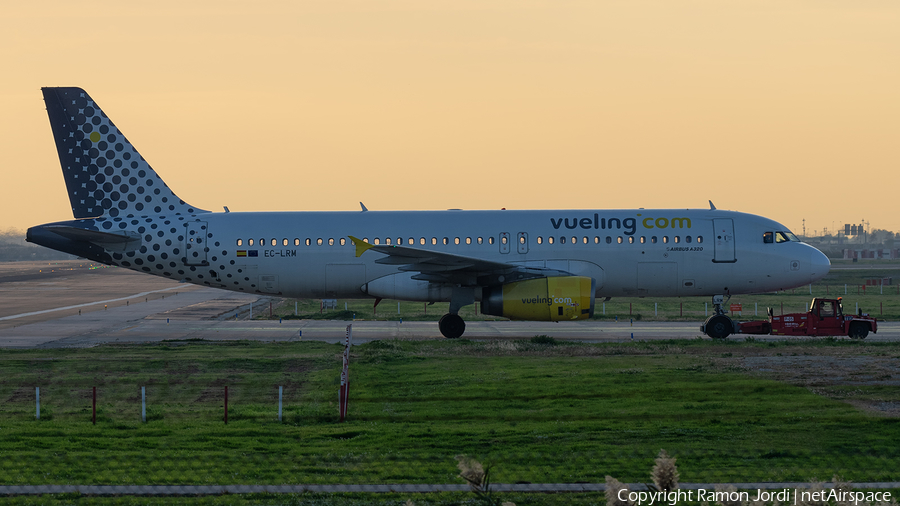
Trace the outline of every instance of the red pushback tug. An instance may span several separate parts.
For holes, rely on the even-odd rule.
[[[758,334],[796,336],[834,336],[845,335],[855,339],[864,339],[870,332],[877,333],[877,320],[860,311],[858,315],[843,315],[842,299],[813,298],[808,313],[799,313],[774,316],[772,308],[768,309],[769,320],[735,323],[736,331],[743,334]]]

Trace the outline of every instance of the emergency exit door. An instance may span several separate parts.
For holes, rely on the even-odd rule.
[[[525,232],[519,232],[517,235],[517,252],[520,254],[528,254],[528,234]]]
[[[733,219],[713,219],[714,229],[714,258],[713,262],[720,263],[731,263],[736,262],[735,252]]]

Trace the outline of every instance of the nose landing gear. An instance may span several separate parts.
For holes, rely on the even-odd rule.
[[[723,306],[727,301],[723,295],[715,295],[712,299],[715,314],[707,319],[705,323],[699,328],[702,332],[714,339],[722,339],[727,338],[730,334],[734,333],[734,323],[723,308]],[[730,299],[730,294],[727,298]]]

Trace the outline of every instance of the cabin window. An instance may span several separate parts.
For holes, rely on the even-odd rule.
[[[492,236],[488,238],[488,243],[491,245],[495,244],[494,243],[494,237]]]
[[[629,236],[628,239],[629,244],[635,243],[634,242],[634,238],[633,236]]]
[[[373,241],[375,245],[379,245],[380,243],[380,242],[379,238],[374,238],[374,241]]]
[[[574,245],[575,244],[577,244],[577,237],[573,236],[571,239],[571,243]]]
[[[702,236],[697,236],[696,238],[696,242],[698,243],[702,243],[703,241],[703,240]]]
[[[444,237],[442,241],[444,245],[448,245],[449,243],[449,238],[445,237]]]
[[[477,237],[477,244],[483,244],[483,238],[481,237]]]
[[[467,245],[471,245],[472,241],[470,237],[467,237],[465,241]]]
[[[333,246],[334,244],[334,240],[333,238],[329,238],[328,240],[328,244],[329,246]]]
[[[651,236],[651,243],[653,243],[653,244],[657,243],[657,237],[655,236]]]
[[[768,232],[764,232],[763,237],[763,242],[767,244],[775,242],[774,241],[774,236],[773,232],[769,231]]]
[[[690,236],[686,236],[685,238],[685,242],[687,243],[691,243],[692,241],[692,237]]]
[[[566,238],[565,236],[561,236],[560,239],[560,244],[566,244]]]
[[[391,243],[391,237],[390,239],[389,237],[385,239],[385,243],[386,245],[390,245]],[[377,243],[377,238],[376,240],[376,245]]]
[[[646,242],[646,237],[642,236],[640,238],[640,243],[643,244]]]
[[[426,239],[425,237],[421,237],[420,240],[420,245],[426,245]]]
[[[260,239],[258,244],[260,245],[258,246],[262,246],[266,244],[266,243],[265,239]]]
[[[242,246],[243,242],[242,239],[237,239],[236,244],[238,246]]]
[[[306,246],[310,246],[311,244],[311,240],[310,238],[306,238],[305,240],[305,244]]]
[[[288,246],[289,244],[289,242],[287,238],[283,238],[283,246]]]
[[[414,245],[415,243],[415,242],[414,238],[410,237],[408,241],[409,246],[410,245]]]
[[[554,243],[554,239],[551,235],[549,238],[548,236],[548,244],[552,244]]]
[[[607,244],[611,244],[612,242],[612,238],[609,236],[607,236],[605,241]]]
[[[669,241],[668,236],[663,236],[662,241],[664,243],[668,243]]]
[[[398,237],[397,240],[396,244],[398,245],[402,245],[403,243],[403,239]]]
[[[460,243],[460,239],[459,237],[455,237],[454,239],[454,243],[455,245],[459,245]]]
[[[323,240],[322,238],[318,238],[317,241],[317,245],[321,246],[323,244]],[[376,245],[378,240],[376,238]]]
[[[525,238],[524,236],[520,236],[519,239],[519,243],[521,244],[525,244]]]
[[[588,244],[589,242],[589,238],[586,236],[583,237],[583,242],[584,244]]]
[[[680,236],[674,236],[673,239],[674,243],[680,243]]]
[[[600,243],[600,239],[599,236],[595,236],[594,238],[594,242],[595,244],[599,244]]]
[[[624,242],[622,237],[620,236],[618,237],[617,238],[617,242],[618,244],[622,244]]]
[[[294,240],[294,244],[295,246],[299,246],[300,244],[300,240],[299,238],[295,238]]]
[[[506,236],[502,236],[501,239],[501,244],[505,244],[504,245],[508,243],[508,237]]]
[[[436,245],[437,243],[437,238],[433,237],[431,239],[431,243],[432,245]]]
[[[345,238],[341,238],[340,241],[340,245],[343,246],[347,243],[346,242]]]
[[[536,240],[537,244],[542,244],[543,240],[541,236],[538,236]]]
[[[255,245],[254,244],[254,240],[253,239],[249,239],[248,241],[248,245],[251,246]]]

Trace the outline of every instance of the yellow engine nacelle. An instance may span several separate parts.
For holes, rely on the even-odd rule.
[[[535,279],[510,283],[483,289],[482,294],[481,310],[483,314],[500,316],[516,320],[545,321],[558,321],[588,319],[593,315],[594,307],[595,281],[591,278],[576,276],[566,276]]]

